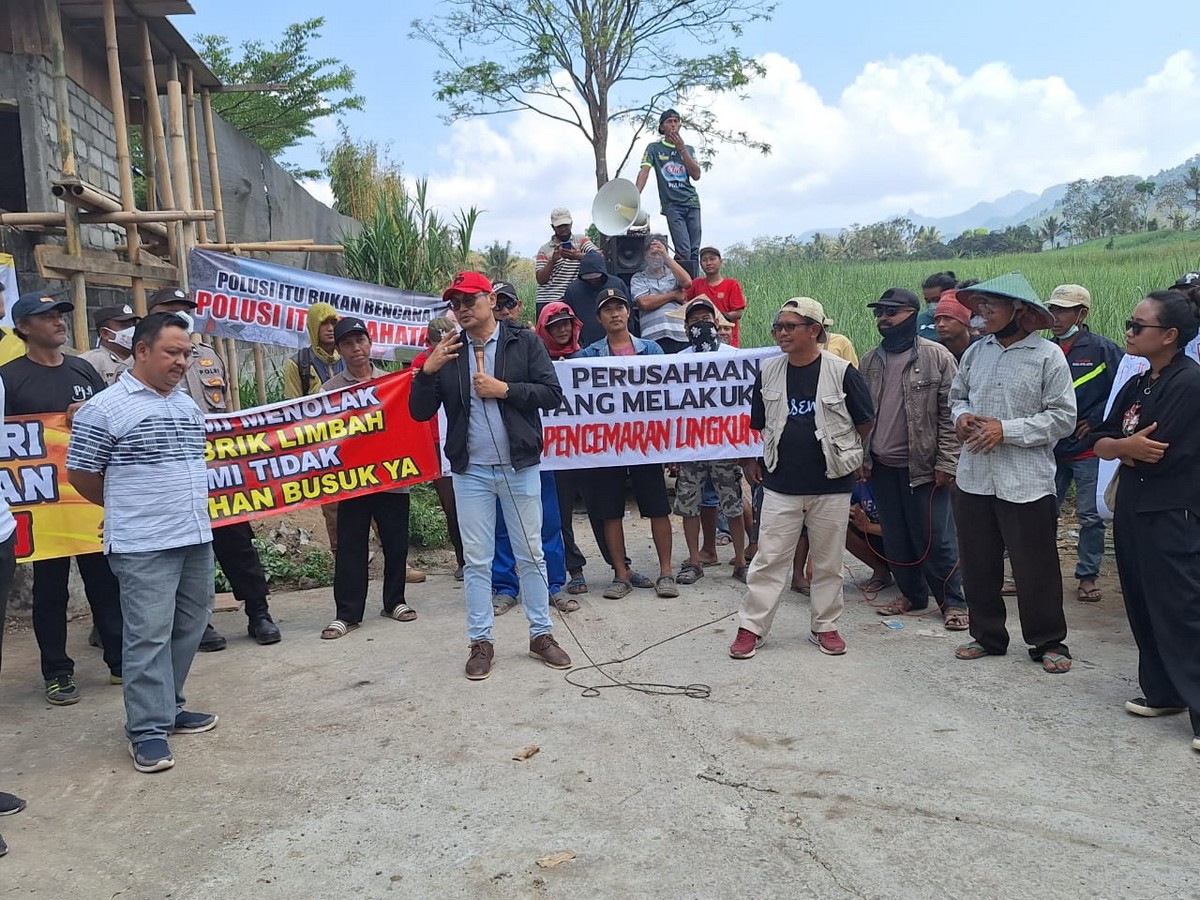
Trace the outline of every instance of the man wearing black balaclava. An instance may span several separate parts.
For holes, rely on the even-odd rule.
[[[604,290],[613,289],[623,295],[629,293],[626,285],[620,278],[609,273],[603,256],[598,252],[589,252],[584,254],[579,266],[578,277],[569,284],[562,298],[570,307],[583,326],[580,336],[580,345],[585,347],[606,337],[606,333],[598,318],[597,299]],[[635,334],[640,333],[631,326],[631,331]]]
[[[883,546],[901,596],[878,612],[888,617],[926,609],[930,591],[943,612],[947,630],[967,630],[969,621],[958,569],[958,551],[950,499],[958,463],[959,446],[949,409],[949,390],[958,367],[952,354],[943,345],[917,336],[920,299],[908,290],[892,288],[871,304],[882,343],[864,356],[861,367],[877,413],[874,427],[864,443],[868,451],[865,458],[883,531]]]

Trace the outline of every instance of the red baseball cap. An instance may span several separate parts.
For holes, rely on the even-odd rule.
[[[451,293],[461,293],[469,295],[475,295],[481,293],[493,293],[493,286],[490,280],[481,273],[473,271],[464,271],[455,275],[450,285],[443,293],[442,297],[444,301],[448,301]]]

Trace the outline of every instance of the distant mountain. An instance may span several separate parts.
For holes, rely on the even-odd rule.
[[[912,210],[900,215],[912,221],[915,226],[936,227],[944,240],[949,240],[968,230],[979,228],[984,228],[990,231],[1018,225],[1031,219],[1040,217],[1061,201],[1066,192],[1067,184],[1060,184],[1048,188],[1039,195],[1024,191],[1013,191],[993,201],[977,203],[966,211],[945,217],[934,217],[924,216]],[[810,241],[815,234],[820,233],[828,237],[836,237],[842,228],[820,228],[807,231],[799,236],[801,241]]]

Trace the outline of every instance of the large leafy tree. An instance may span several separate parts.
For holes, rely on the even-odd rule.
[[[226,84],[284,84],[286,88],[276,91],[223,93],[212,95],[213,106],[220,116],[276,158],[304,139],[313,136],[313,123],[321,118],[363,108],[364,98],[354,93],[355,71],[336,58],[314,58],[310,46],[318,37],[325,20],[318,17],[289,25],[277,43],[269,47],[260,41],[246,41],[235,51],[225,36],[209,34],[199,35],[196,40],[200,54],[213,72]],[[295,177],[319,178],[319,170],[303,170],[284,164]]]
[[[412,22],[412,35],[433,44],[450,67],[435,74],[436,97],[448,105],[450,120],[528,110],[576,128],[592,147],[597,188],[622,171],[645,131],[656,128],[658,111],[672,105],[682,113],[684,129],[700,137],[702,165],[707,164],[717,142],[733,143],[769,153],[770,147],[745,133],[724,128],[711,111],[688,102],[698,89],[739,92],[765,72],[759,61],[743,56],[736,44],[746,24],[770,18],[775,6],[767,0],[446,0],[447,14]],[[632,125],[632,136],[613,170],[608,159],[609,132],[617,125]]]

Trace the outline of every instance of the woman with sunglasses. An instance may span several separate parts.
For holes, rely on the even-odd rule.
[[[1130,625],[1139,649],[1139,683],[1144,695],[1125,702],[1127,712],[1148,718],[1190,711],[1194,750],[1200,751],[1200,476],[1200,366],[1183,352],[1200,330],[1200,287],[1184,287],[1152,293],[1138,303],[1126,325],[1126,352],[1149,361],[1149,370],[1128,382],[1120,391],[1104,424],[1096,431],[1095,453],[1103,459],[1119,459],[1114,532],[1118,570]]]

